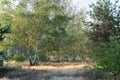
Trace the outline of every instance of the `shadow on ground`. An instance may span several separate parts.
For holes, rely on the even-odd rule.
[[[52,70],[46,71],[48,70],[40,70],[28,69],[24,69],[8,68],[3,68],[1,69],[0,70],[0,80],[107,80],[106,77],[110,77],[111,76],[107,73],[97,72],[86,69],[75,69],[59,70]],[[109,78],[109,80],[113,80],[111,79]]]

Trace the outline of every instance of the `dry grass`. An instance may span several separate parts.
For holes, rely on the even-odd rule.
[[[63,63],[41,63],[40,65],[36,66],[30,66],[32,67],[28,66],[22,66],[23,69],[28,69],[41,70],[61,70],[72,69],[76,69],[85,67],[89,66],[90,68],[90,64],[86,63],[82,63],[78,62],[74,63],[69,63],[63,62],[65,63],[61,62]]]
[[[103,75],[99,75],[93,72],[92,72],[88,69],[85,68],[87,67],[91,67],[91,64],[85,63],[75,62],[77,63],[64,63],[66,62],[62,63],[64,62],[60,63],[41,63],[37,66],[29,66],[29,63],[27,62],[22,62],[24,63],[19,62],[15,62],[11,61],[12,62],[5,62],[5,65],[12,69],[11,71],[10,71],[6,74],[0,78],[0,80],[102,80],[104,78]]]
[[[11,61],[9,62],[4,62],[4,65],[10,68],[17,68],[28,69],[41,70],[60,70],[64,69],[62,70],[69,69],[74,69],[75,67],[75,69],[87,67],[92,67],[91,64],[90,64],[83,62],[74,62],[76,63],[70,62],[63,62],[59,63],[49,62],[42,62],[38,64],[40,65],[34,66],[29,66],[29,63],[27,62],[19,62]]]

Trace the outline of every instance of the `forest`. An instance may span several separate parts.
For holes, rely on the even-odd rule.
[[[119,0],[115,0],[114,2],[110,0],[99,0],[94,3],[89,4],[90,11],[83,9],[79,9],[73,5],[71,0],[0,0],[0,80],[120,80],[120,22],[120,4]],[[71,65],[74,68],[70,68]],[[65,70],[68,71],[69,72],[65,72]],[[92,76],[92,78],[89,77]]]

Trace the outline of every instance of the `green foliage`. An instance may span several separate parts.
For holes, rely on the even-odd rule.
[[[120,23],[120,8],[118,4],[119,1],[116,0],[114,3],[109,0],[99,0],[95,3],[89,6],[93,9],[90,12],[90,16],[92,17],[93,21],[91,25],[94,27],[92,27],[92,31],[93,31],[91,35],[90,35],[93,41],[93,48],[94,46],[92,57],[96,64],[97,68],[101,69],[102,70],[112,72],[117,75],[118,74],[120,74],[120,53],[119,48],[120,50],[120,44],[116,42],[117,41],[113,39],[115,38],[111,38],[111,36],[115,37],[116,35],[120,35],[120,27],[119,29]]]
[[[42,61],[46,61],[46,55],[39,55],[39,60]]]
[[[3,65],[3,58],[1,54],[0,57],[0,69]]]
[[[36,62],[37,61],[39,61],[39,57],[34,55],[33,57],[32,55],[32,61],[34,61],[36,56]]]
[[[0,69],[3,65],[3,60],[0,60]]]
[[[6,57],[5,61],[6,60],[10,60],[13,59],[14,54],[13,53],[9,53]]]
[[[109,0],[98,0],[97,2],[89,6],[93,9],[90,11],[90,15],[93,20],[93,21],[91,25],[93,26],[92,30],[93,28],[92,38],[94,42],[103,42],[101,41],[105,42],[109,42],[109,38],[111,35],[115,35],[118,34],[118,33],[120,29],[119,27],[120,25],[120,7],[118,5],[118,1],[115,1],[114,3]],[[117,30],[118,28],[119,30]]]
[[[3,35],[7,33],[10,33],[11,26],[10,22],[9,25],[7,24],[6,23],[3,27],[0,22],[0,41],[3,41],[5,37]]]
[[[15,54],[13,57],[13,60],[22,62],[25,61],[25,57],[24,56],[19,54]]]
[[[2,60],[2,56],[0,54],[0,60]]]
[[[120,74],[120,44],[116,43],[118,42],[113,41],[112,42],[108,44],[109,43],[101,43],[100,46],[94,48],[93,55],[92,54],[93,59],[97,65],[97,68],[102,70],[105,71],[109,72],[113,72],[115,75]]]
[[[15,2],[12,0],[10,1],[6,0],[4,3],[4,0],[1,0],[2,4],[1,6],[0,4],[1,9],[4,13],[5,14],[1,13],[2,14],[0,20],[1,20],[3,24],[7,24],[10,22],[12,22],[12,31],[10,35],[6,37],[6,42],[8,42],[8,44],[12,44],[8,47],[5,43],[6,47],[6,50],[10,49],[12,52],[12,48],[15,46],[17,46],[17,50],[23,53],[25,53],[26,58],[34,53],[35,53],[38,55],[40,55],[40,61],[44,61],[46,60],[46,56],[43,54],[40,53],[46,53],[46,52],[50,53],[48,56],[55,50],[58,55],[71,54],[79,54],[87,52],[87,45],[86,45],[89,41],[88,37],[86,35],[87,30],[84,26],[83,22],[85,19],[85,15],[84,10],[79,11],[81,12],[75,13],[71,5],[71,1],[65,0],[59,0],[61,1],[55,0],[37,0],[39,1],[31,0],[19,0],[17,4],[15,5],[14,6]],[[9,55],[8,58],[11,58]],[[20,52],[15,52],[18,53]]]

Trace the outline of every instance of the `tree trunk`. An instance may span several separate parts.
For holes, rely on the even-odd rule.
[[[29,59],[30,53],[30,49],[28,39],[27,37],[25,41],[27,50],[26,59]],[[27,34],[26,33],[26,35],[27,35]]]
[[[34,60],[34,65],[37,65],[39,62],[38,58],[39,60],[38,55],[38,40],[37,40],[35,53]]]
[[[73,62],[77,61],[76,60],[76,54],[73,54]]]
[[[60,55],[58,51],[56,58],[56,62],[60,62]]]
[[[49,54],[47,50],[46,55],[46,61],[49,61]]]
[[[28,45],[27,46],[27,52],[26,59],[28,59],[30,55],[30,49]]]
[[[30,55],[29,60],[30,66],[34,65],[32,63],[32,57]]]

